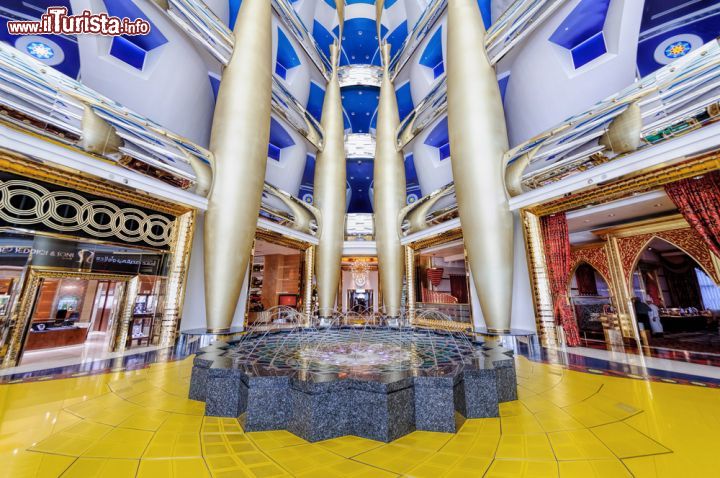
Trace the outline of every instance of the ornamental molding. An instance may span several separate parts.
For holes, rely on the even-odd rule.
[[[82,232],[94,238],[102,239],[113,238],[129,244],[145,244],[155,247],[165,247],[170,245],[173,237],[174,219],[158,214],[150,214],[134,207],[122,207],[114,203],[100,199],[90,200],[75,192],[65,190],[51,191],[39,184],[24,180],[0,180],[0,219],[13,226],[28,227],[41,225],[59,233]]]

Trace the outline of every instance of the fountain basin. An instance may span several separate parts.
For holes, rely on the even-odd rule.
[[[517,399],[516,380],[512,351],[493,345],[472,343],[465,335],[418,329],[393,329],[377,327],[357,329],[350,328],[274,330],[249,334],[236,342],[214,344],[201,350],[194,360],[189,398],[205,401],[207,416],[239,417],[246,431],[287,430],[311,442],[347,435],[352,435],[389,442],[415,430],[457,432],[458,418],[499,417],[499,403]]]

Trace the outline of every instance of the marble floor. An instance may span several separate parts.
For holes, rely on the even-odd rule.
[[[203,403],[186,399],[193,357],[151,364],[145,368],[62,379],[0,385],[0,477],[264,477],[287,476],[338,477],[576,477],[643,477],[716,476],[720,465],[720,393],[718,389],[625,378],[573,371],[562,365],[533,362],[518,355],[519,400],[501,405],[501,418],[466,420],[459,434],[415,432],[389,444],[349,436],[312,444],[284,431],[244,433],[237,419],[203,418]]]

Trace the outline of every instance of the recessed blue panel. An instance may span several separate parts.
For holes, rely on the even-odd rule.
[[[434,78],[437,78],[444,73],[442,35],[442,28],[438,28],[429,41],[422,54],[419,60],[419,64],[429,68],[433,71]]]
[[[443,160],[450,157],[449,131],[448,130],[448,120],[446,116],[436,125],[425,140],[424,144],[437,148],[438,150],[439,159]]]
[[[502,101],[504,102],[508,84],[510,79],[510,75],[509,73],[504,76],[498,80],[501,96]]]
[[[268,157],[280,161],[281,150],[296,144],[290,135],[280,123],[273,118],[271,118],[270,134],[268,150]]]
[[[145,50],[128,40],[123,36],[113,37],[110,51],[110,55],[118,59],[139,70],[143,70],[146,53]]]
[[[319,47],[325,55],[326,57],[330,58],[330,47],[335,40],[335,36],[329,31],[320,23],[316,20],[314,20],[312,33],[315,40]]]
[[[610,0],[582,0],[565,19],[550,37],[550,41],[569,50],[571,50],[589,40],[603,30],[609,6]]]
[[[575,69],[577,69],[607,53],[607,48],[605,43],[604,34],[601,32],[571,50],[572,57]]]
[[[278,36],[277,45],[277,51],[275,71],[277,75],[284,79],[286,78],[287,71],[301,65],[302,63],[291,42],[282,30],[279,27],[277,31]]]
[[[306,109],[317,121],[321,121],[324,98],[325,94],[325,90],[319,86],[315,83],[311,81],[310,86],[310,90],[307,104]]]
[[[133,20],[138,19],[143,19],[151,24],[151,29],[149,33],[145,35],[125,36],[123,38],[132,43],[146,52],[148,52],[165,44],[167,40],[162,34],[157,26],[153,24],[133,2],[129,1],[106,0],[105,3],[108,15],[115,16],[122,18],[129,18]]]
[[[492,0],[478,0],[478,6],[480,10],[483,20],[485,28],[488,29],[492,24],[492,15],[491,11],[492,5]]]
[[[408,24],[406,19],[394,30],[384,38],[391,47],[391,57],[395,55],[399,51],[402,46],[408,35]]]
[[[215,100],[217,100],[221,79],[213,74],[209,74],[209,79]]]
[[[412,112],[414,108],[411,91],[410,82],[408,81],[396,90],[396,94],[400,119],[402,120],[406,118],[408,114]]]
[[[229,0],[229,20],[228,25],[231,30],[233,30],[235,26],[237,18],[242,2],[242,0]]]

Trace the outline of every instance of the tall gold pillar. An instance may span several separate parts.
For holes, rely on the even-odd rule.
[[[447,35],[447,86],[449,130],[452,167],[460,216],[468,259],[487,327],[492,331],[505,331],[510,329],[513,276],[513,218],[509,208],[504,183],[504,153],[509,149],[502,102],[495,72],[483,47],[485,35],[483,22],[476,0],[449,0]]]
[[[338,72],[339,48],[336,44],[331,47],[332,74],[325,93],[321,122],[325,135],[324,150],[317,155],[314,183],[314,203],[321,213],[321,225],[319,233],[319,243],[316,249],[316,280],[317,284],[319,316],[323,318],[332,316],[340,280],[346,206],[346,167],[343,113]]]
[[[314,269],[315,255],[315,246],[309,246],[305,251],[305,255],[303,285],[303,299],[304,325],[309,327],[310,323],[310,318],[312,315],[312,294],[313,286],[312,282]]]
[[[205,295],[208,328],[212,330],[225,330],[230,328],[241,291],[253,245],[265,175],[270,127],[270,118],[272,83],[272,50],[271,3],[267,0],[244,0],[241,6],[234,32],[235,46],[230,62],[224,72],[215,109],[210,146],[215,158],[215,170],[204,227]]]
[[[406,272],[407,302],[406,311],[407,315],[407,319],[410,323],[414,322],[416,310],[416,297],[415,272],[416,268],[415,261],[415,250],[410,246],[405,246],[405,262]]]
[[[406,201],[406,180],[402,153],[397,151],[395,137],[400,121],[395,90],[389,75],[390,47],[386,42],[382,47],[384,70],[380,94],[376,132],[376,149],[374,161],[374,198],[375,223],[380,285],[383,291],[383,299],[386,315],[390,317],[399,317],[401,308],[403,267],[403,248],[400,242],[398,226],[398,216]]]

